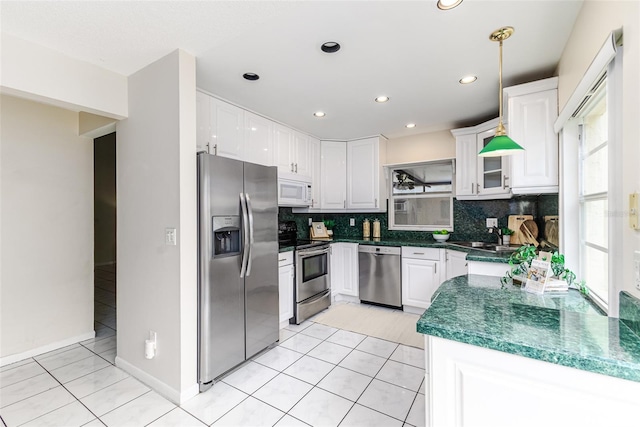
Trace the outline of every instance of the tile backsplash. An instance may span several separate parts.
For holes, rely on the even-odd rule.
[[[533,196],[521,196],[503,200],[461,201],[454,199],[454,230],[450,240],[463,241],[478,241],[495,242],[496,236],[488,233],[485,224],[485,217],[497,217],[499,226],[507,226],[509,215],[515,215],[530,214],[534,216],[540,230],[544,230],[543,217],[547,215],[558,215],[558,194]],[[366,219],[372,220],[379,219],[381,223],[381,237],[386,239],[433,240],[431,232],[388,230],[387,225],[388,218],[386,213],[292,213],[291,208],[279,208],[279,221],[285,221],[292,220],[296,221],[298,228],[298,238],[309,238],[308,219],[312,217],[313,221],[334,220],[336,224],[334,228],[334,236],[344,238],[358,238],[362,236],[362,223]],[[352,227],[348,224],[350,219],[354,217],[356,225]]]

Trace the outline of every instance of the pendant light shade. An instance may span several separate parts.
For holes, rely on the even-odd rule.
[[[504,27],[493,32],[490,36],[491,41],[499,41],[499,122],[495,137],[480,151],[479,156],[484,157],[496,157],[513,154],[519,151],[523,151],[525,149],[507,136],[502,117],[503,103],[502,94],[503,96],[502,81],[502,53],[503,41],[510,37],[514,31],[513,27]]]

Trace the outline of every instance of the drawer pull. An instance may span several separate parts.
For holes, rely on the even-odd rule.
[[[414,252],[413,255],[425,255],[425,253],[422,253]]]
[[[279,259],[279,263],[281,261],[286,261],[286,258],[282,259]]]

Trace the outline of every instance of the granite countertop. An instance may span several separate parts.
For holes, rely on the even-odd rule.
[[[571,289],[567,294],[554,295],[546,294],[541,296],[527,293],[514,286],[501,287],[499,277],[475,275],[455,277],[443,283],[433,297],[431,306],[426,310],[417,323],[417,331],[421,333],[552,363],[624,379],[640,382],[640,337],[621,320],[602,315],[601,311],[577,291]]]
[[[511,252],[492,252],[462,247],[447,242],[443,243],[421,240],[379,239],[335,238],[331,241],[334,242],[356,243],[364,245],[391,246],[410,246],[449,249],[467,253],[467,260],[472,261],[476,261],[502,263],[507,263]]]

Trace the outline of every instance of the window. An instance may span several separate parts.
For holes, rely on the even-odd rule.
[[[579,183],[579,197],[580,277],[586,281],[588,286],[596,299],[604,306],[608,307],[609,281],[608,267],[609,263],[609,169],[608,165],[609,153],[609,141],[606,87],[606,77],[600,81],[579,115]]]
[[[414,164],[408,164],[389,166],[390,199],[389,220],[389,229],[398,230],[432,231],[445,229],[453,232],[453,159],[444,160]]]

